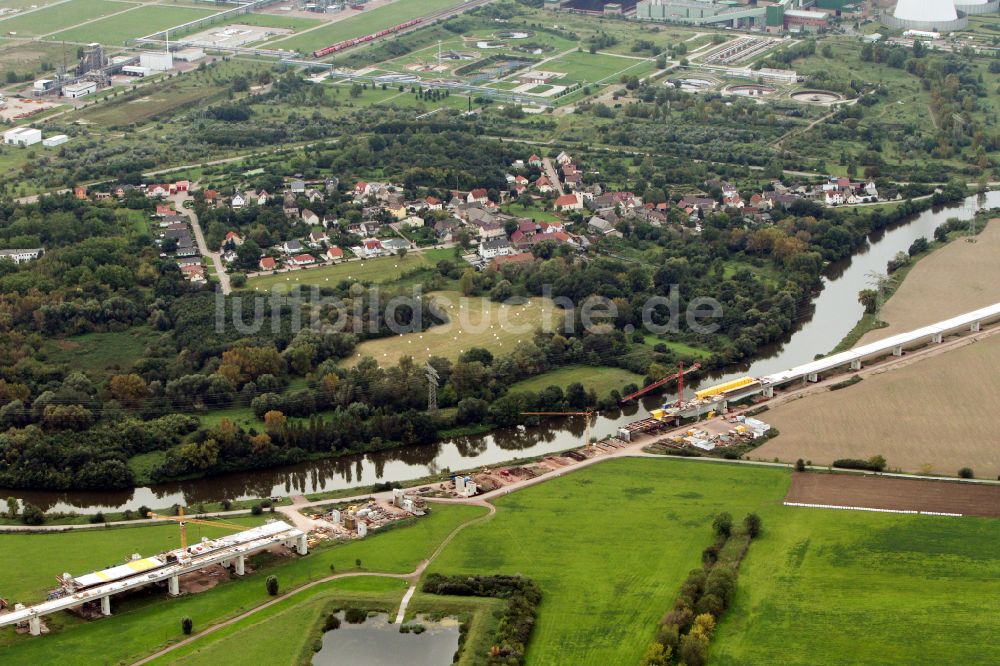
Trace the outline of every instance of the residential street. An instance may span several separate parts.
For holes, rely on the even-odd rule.
[[[197,245],[202,256],[210,258],[213,263],[223,294],[228,296],[231,292],[230,279],[221,260],[221,255],[218,251],[212,252],[207,246],[204,235],[194,210],[184,208],[183,203],[193,198],[186,192],[170,196],[168,200],[174,202],[177,213],[189,216]]]

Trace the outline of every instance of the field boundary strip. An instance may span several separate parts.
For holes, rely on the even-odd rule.
[[[939,512],[916,510],[894,509],[887,509],[867,507],[807,503],[791,502],[785,501],[782,505],[795,507],[818,508],[849,510],[886,513],[905,514],[927,515],[951,517],[963,517],[963,514],[957,513]]]

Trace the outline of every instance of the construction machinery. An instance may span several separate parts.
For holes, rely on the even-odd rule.
[[[595,412],[589,410],[587,411],[576,411],[554,412],[521,412],[522,415],[553,416],[582,416],[586,417],[584,443],[589,446],[591,442],[590,441],[591,418]]]
[[[619,404],[625,404],[668,383],[676,379],[678,382],[678,401],[683,400],[683,382],[685,374],[695,372],[701,368],[701,363],[695,363],[689,368],[685,370],[683,362],[680,362],[678,372],[665,377],[621,398]]]
[[[236,531],[243,531],[247,529],[246,526],[219,520],[215,520],[209,521],[185,516],[183,507],[178,507],[178,516],[168,516],[151,512],[146,515],[152,519],[177,522],[180,529],[180,545],[182,550],[186,550],[188,546],[186,525],[190,523],[206,526],[218,527]]]

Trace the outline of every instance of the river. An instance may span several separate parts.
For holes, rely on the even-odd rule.
[[[382,481],[406,481],[453,470],[492,465],[516,458],[537,456],[570,448],[583,442],[584,422],[580,418],[546,422],[543,426],[505,429],[486,435],[456,438],[431,445],[402,448],[282,467],[158,485],[119,492],[0,491],[0,497],[13,496],[35,504],[46,510],[87,512],[131,510],[143,506],[162,509],[175,503],[190,506],[203,502],[334,491]],[[712,376],[713,382],[750,374],[757,376],[773,373],[813,360],[817,354],[827,354],[848,334],[864,313],[857,299],[858,292],[868,287],[868,272],[885,272],[887,261],[920,237],[932,239],[934,229],[951,217],[969,219],[975,210],[1000,207],[1000,190],[980,195],[975,195],[957,203],[928,210],[870,235],[867,243],[850,258],[829,266],[822,277],[822,288],[783,342],[763,348],[753,361]],[[614,433],[618,427],[642,417],[662,400],[658,395],[622,409],[595,416],[590,435],[601,437]]]

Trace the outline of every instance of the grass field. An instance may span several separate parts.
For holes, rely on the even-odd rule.
[[[34,36],[47,34],[67,28],[92,19],[137,7],[137,4],[104,0],[71,0],[49,7],[0,20],[0,33],[16,32],[20,36]]]
[[[350,261],[338,264],[251,278],[248,282],[248,288],[267,290],[279,285],[291,287],[297,285],[335,285],[343,280],[359,281],[380,284],[398,280],[404,273],[419,268],[433,268],[440,260],[454,258],[454,253],[449,248],[448,249],[426,250],[420,253],[412,252],[401,259],[395,256],[383,257],[361,261]]]
[[[397,0],[390,4],[370,10],[364,10],[351,17],[332,23],[327,27],[317,29],[304,34],[274,40],[266,43],[281,48],[309,52],[351,38],[371,34],[392,26],[447,8],[460,4],[459,0]]]
[[[461,296],[458,292],[442,291],[431,293],[450,320],[443,325],[433,327],[423,332],[365,341],[355,348],[355,355],[345,362],[351,366],[365,356],[371,356],[384,366],[393,365],[404,356],[412,356],[418,364],[431,355],[454,359],[470,347],[483,347],[496,354],[514,351],[519,340],[530,340],[535,330],[546,320],[557,323],[560,311],[548,299],[533,298],[523,305],[495,303],[485,298]]]
[[[564,74],[560,81],[570,81],[586,83],[617,83],[619,78],[622,74],[633,75],[643,77],[655,68],[653,61],[649,60],[641,60],[600,53],[592,54],[588,52],[576,51],[567,54],[557,59],[547,62],[545,66],[546,71],[560,72]]]
[[[308,557],[287,560],[256,556],[252,561],[256,572],[244,578],[225,583],[205,593],[169,599],[158,593],[137,598],[113,601],[114,616],[111,620],[83,623],[71,615],[61,614],[50,618],[49,623],[58,633],[43,641],[15,634],[11,628],[0,629],[0,649],[11,664],[62,664],[129,663],[181,637],[179,618],[189,615],[199,630],[256,606],[270,599],[264,588],[264,575],[275,574],[284,590],[330,575],[332,566],[336,571],[355,570],[355,559],[360,559],[365,571],[392,572],[410,572],[458,525],[482,514],[484,509],[468,506],[436,507],[432,514],[410,526],[371,536],[364,540],[314,550]],[[45,571],[50,577],[64,572],[59,553],[72,547],[72,541],[62,545],[57,539],[65,534],[48,536],[46,562],[57,566],[52,572]],[[116,562],[134,552],[131,543],[120,543]],[[0,553],[13,554],[13,549],[3,547],[5,536],[0,535]],[[105,557],[95,558],[90,568],[106,564]]]
[[[889,326],[871,331],[861,338],[859,345],[883,339],[996,303],[1000,300],[1000,263],[996,259],[1000,251],[1000,220],[991,220],[973,243],[957,239],[920,260],[907,274],[906,278],[883,307],[880,316]]]
[[[630,383],[642,385],[643,377],[637,374],[621,368],[604,366],[591,366],[578,365],[564,367],[515,383],[509,388],[509,392],[524,391],[538,392],[552,385],[558,386],[564,389],[571,383],[578,382],[588,389],[594,388],[600,398],[606,397],[612,389],[621,391],[624,386]]]
[[[687,571],[700,565],[700,550],[711,541],[710,519],[719,511],[729,511],[739,520],[749,510],[760,514],[766,531],[752,546],[739,582],[737,603],[726,615],[711,648],[711,664],[988,663],[1000,618],[990,611],[1000,590],[1000,553],[997,521],[804,509],[780,506],[790,478],[785,470],[666,460],[613,460],[499,499],[496,518],[462,532],[431,568],[444,573],[521,573],[537,580],[544,591],[540,614],[528,653],[528,664],[635,664],[651,641],[657,620],[668,610]],[[859,630],[873,640],[858,640]]]
[[[48,340],[44,348],[49,362],[57,365],[65,364],[88,373],[99,374],[126,371],[142,356],[146,343],[152,341],[153,336],[149,328],[139,327],[123,332],[89,333],[69,338]]]
[[[837,458],[867,458],[876,454],[884,455],[890,467],[906,471],[953,475],[962,467],[969,466],[979,477],[996,478],[1000,472],[1000,459],[997,454],[995,425],[989,416],[1000,411],[1000,394],[993,390],[960,390],[960,387],[991,387],[1000,372],[1000,337],[994,336],[960,349],[915,361],[908,366],[868,377],[858,384],[842,390],[812,395],[771,409],[764,418],[782,432],[752,453],[755,458],[793,461],[800,457],[818,464],[829,464]],[[974,395],[974,405],[968,401]]]
[[[217,13],[213,10],[165,6],[146,6],[139,9],[88,24],[69,29],[52,36],[52,39],[74,42],[100,42],[105,44],[120,45],[126,40],[143,36]]]

